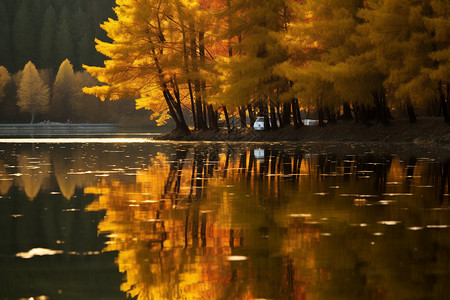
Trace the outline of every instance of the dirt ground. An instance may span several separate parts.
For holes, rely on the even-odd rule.
[[[419,145],[430,145],[446,147],[450,147],[450,124],[446,124],[442,118],[428,118],[419,118],[416,123],[411,124],[405,119],[392,119],[390,125],[386,126],[379,124],[374,124],[369,127],[365,127],[353,121],[343,121],[333,124],[328,124],[324,127],[314,126],[306,126],[296,129],[292,126],[280,129],[269,131],[256,131],[251,128],[234,128],[229,134],[225,127],[218,130],[213,130],[193,131],[189,136],[173,131],[155,138],[159,140],[198,141],[236,141],[269,142],[294,141],[303,142],[375,142],[398,143],[413,143]]]

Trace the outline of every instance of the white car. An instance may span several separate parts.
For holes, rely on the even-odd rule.
[[[309,126],[315,126],[319,124],[319,120],[308,119],[304,119],[303,122],[304,125]]]
[[[253,126],[254,130],[264,130],[264,117],[257,117],[257,119],[255,121]]]

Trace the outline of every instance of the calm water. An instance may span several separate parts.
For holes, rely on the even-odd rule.
[[[0,299],[131,299],[263,299],[450,299],[450,262],[449,161],[444,157],[431,158],[406,147],[397,149],[350,146],[343,150],[331,145],[326,147],[285,144],[260,145],[189,144],[89,142],[52,143],[39,139],[34,143],[1,143],[0,151]]]

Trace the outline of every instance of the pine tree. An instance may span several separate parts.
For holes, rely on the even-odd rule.
[[[43,68],[55,68],[55,39],[56,19],[56,15],[54,10],[51,5],[46,11],[44,16],[43,25],[41,30],[40,41],[40,63]]]
[[[8,16],[6,7],[3,1],[4,0],[0,0],[0,65],[5,65],[8,69],[13,67],[12,61],[11,42],[11,35],[9,21],[10,18]]]
[[[20,5],[17,11],[14,21],[14,36],[13,36],[15,60],[15,69],[21,69],[25,64],[33,55],[34,50],[33,47],[34,29],[31,22],[30,4],[28,0],[22,0]]]
[[[64,61],[66,58],[73,61],[74,53],[74,49],[73,45],[72,36],[69,25],[70,23],[70,16],[67,7],[64,7],[60,15],[58,26],[56,34],[56,51],[57,63]]]
[[[49,97],[49,88],[45,85],[40,77],[38,72],[34,64],[30,60],[25,66],[23,70],[23,74],[21,79],[17,93],[18,99],[17,105],[19,106],[22,111],[31,112],[31,123],[33,123],[35,119],[37,113],[42,113],[48,111]]]

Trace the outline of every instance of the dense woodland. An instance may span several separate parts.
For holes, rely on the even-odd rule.
[[[115,0],[76,0],[72,1],[62,0],[0,0],[0,123],[17,123],[35,121],[40,122],[47,120],[54,122],[65,122],[69,120],[73,122],[115,122],[129,125],[152,124],[148,121],[148,112],[141,111],[137,112],[133,102],[126,99],[113,103],[109,102],[101,102],[94,97],[81,93],[81,87],[96,84],[96,80],[84,72],[81,65],[85,64],[102,66],[106,57],[95,50],[95,37],[107,40],[105,32],[98,25],[115,14],[112,9]],[[39,72],[44,85],[48,89],[48,93],[40,93],[41,104],[32,109],[26,109],[27,105],[18,97],[21,78],[26,65],[30,60]],[[65,59],[69,59],[73,71],[65,69],[62,73],[66,72],[66,85],[72,86],[71,96],[61,96],[61,84],[55,81],[60,67]],[[34,84],[39,85],[34,77]]]
[[[17,72],[30,60],[36,63],[37,69],[55,68],[67,57],[77,73],[81,65],[100,82],[87,84],[84,92],[106,100],[135,99],[137,108],[147,108],[159,125],[172,118],[180,130],[189,133],[189,122],[196,129],[217,128],[222,119],[231,131],[233,114],[241,120],[241,126],[249,126],[259,114],[266,117],[267,127],[275,128],[291,124],[299,128],[302,124],[300,110],[304,109],[310,117],[319,119],[321,125],[351,118],[367,126],[374,122],[389,124],[392,117],[407,117],[413,123],[418,115],[442,116],[444,121],[450,121],[447,108],[450,77],[450,3],[446,0],[250,0],[187,1],[183,0],[117,0],[112,14],[113,1],[42,1],[0,1],[9,10],[6,17],[14,16],[13,20],[6,22],[11,30],[0,37],[9,36],[9,47],[0,61],[10,71]],[[53,39],[46,32],[45,17],[33,29],[40,28],[40,34],[34,33],[34,44],[22,37],[29,37],[28,30],[19,25],[36,19],[27,17],[20,23],[21,10],[36,14],[37,9],[31,8],[41,2],[52,6],[56,17]],[[45,39],[55,41],[53,66],[46,62],[47,52]],[[82,40],[92,43],[95,36],[97,53]],[[67,24],[69,35],[63,34],[65,18],[72,20]],[[96,26],[109,14],[113,16],[100,26],[104,33]],[[66,47],[64,36],[69,37],[71,47]]]

